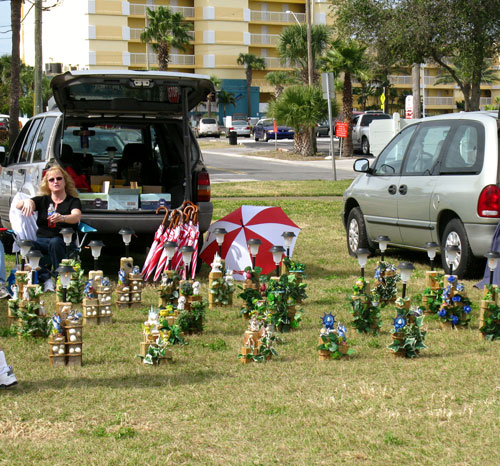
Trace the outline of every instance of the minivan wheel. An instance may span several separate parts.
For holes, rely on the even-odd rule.
[[[369,143],[368,138],[364,137],[362,139],[361,147],[363,155],[369,155],[370,153],[370,147]]]
[[[354,207],[349,213],[347,223],[347,243],[348,251],[351,256],[356,256],[355,251],[360,248],[364,248],[371,249],[368,240],[364,219],[361,211],[359,207]]]
[[[444,268],[446,274],[450,274],[450,268],[446,261],[446,255],[445,248],[448,246],[458,246],[460,250],[454,263],[453,264],[453,274],[461,278],[469,272],[473,262],[473,257],[472,253],[465,229],[462,223],[459,219],[455,218],[450,221],[446,226],[441,241],[441,255],[443,270]]]

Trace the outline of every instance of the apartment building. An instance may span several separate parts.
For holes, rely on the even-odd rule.
[[[236,64],[239,53],[251,53],[264,58],[267,70],[253,72],[252,109],[265,111],[266,104],[272,97],[274,90],[265,79],[266,72],[290,69],[278,57],[276,46],[280,34],[285,27],[305,22],[305,0],[129,0],[66,0],[58,6],[43,13],[43,51],[44,63],[62,63],[62,70],[71,69],[157,69],[158,60],[151,47],[140,41],[140,35],[146,25],[146,8],[154,9],[160,6],[168,6],[173,10],[181,13],[193,25],[192,40],[185,51],[172,49],[169,70],[210,75],[214,75],[223,80],[221,88],[234,93],[237,103],[236,108],[228,107],[228,114],[235,113],[247,114],[247,96],[244,66]],[[424,105],[427,114],[444,113],[457,111],[456,102],[464,99],[455,84],[436,84],[437,67],[426,66],[422,74]],[[22,29],[22,55],[26,64],[34,65],[34,14],[28,3],[24,5],[25,18]],[[311,18],[314,24],[328,24],[331,20],[328,14],[330,3],[325,0],[311,0]],[[500,94],[500,83],[483,86],[481,105],[494,103],[494,98]],[[396,76],[391,76],[391,83],[398,92],[411,91],[411,76]],[[207,109],[201,107],[197,110],[201,113]],[[375,104],[375,99],[368,103]]]

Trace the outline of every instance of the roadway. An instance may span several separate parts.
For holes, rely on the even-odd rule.
[[[334,180],[333,161],[322,158],[309,161],[292,161],[268,158],[251,154],[268,150],[274,150],[274,143],[257,142],[243,138],[237,138],[240,144],[226,148],[208,149],[201,150],[210,175],[211,183],[230,182],[260,181],[297,180]],[[352,169],[354,158],[341,158],[335,157],[337,180],[354,178],[355,174]],[[318,149],[328,155],[328,148],[329,142],[328,138],[318,138]],[[278,141],[278,147],[289,151],[293,146],[293,141]]]

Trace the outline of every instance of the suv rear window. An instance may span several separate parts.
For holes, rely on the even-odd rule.
[[[216,120],[211,118],[206,118],[201,120],[201,122],[204,124],[216,124]]]
[[[364,115],[361,122],[361,126],[369,126],[369,125],[373,120],[386,119],[391,119],[390,115],[384,114],[379,114],[377,115]]]

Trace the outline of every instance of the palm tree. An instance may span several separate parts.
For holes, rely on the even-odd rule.
[[[341,40],[335,40],[326,54],[322,59],[323,67],[325,71],[344,74],[343,99],[343,116],[344,122],[349,122],[348,135],[344,142],[344,152],[347,157],[352,156],[353,152],[352,139],[352,129],[351,124],[353,107],[352,86],[352,76],[364,80],[368,75],[367,61],[365,56],[366,48],[367,47],[354,40],[343,41]]]
[[[264,58],[257,56],[253,54],[249,54],[240,53],[237,59],[237,64],[245,66],[246,70],[247,91],[248,109],[248,117],[252,117],[251,106],[251,87],[253,70],[264,70],[266,66]]]
[[[222,80],[214,75],[210,75],[210,79],[214,85],[216,92],[220,87],[221,83],[222,85]],[[214,95],[215,94],[211,93],[207,96],[207,111],[208,117],[211,117],[211,107],[212,109],[211,103],[214,96]]]
[[[275,87],[274,95],[275,99],[279,98],[285,87],[285,86],[298,83],[296,75],[292,73],[284,71],[274,71],[267,73],[265,78],[269,83]]]
[[[223,89],[218,92],[218,103],[223,106],[223,116],[225,119],[226,115],[226,107],[227,105],[231,105],[235,106],[236,104],[234,93],[225,91],[224,89]]]
[[[18,123],[19,119],[19,107],[20,85],[20,37],[21,15],[21,10],[22,0],[11,0],[11,16],[12,38],[11,75],[10,104],[9,115],[9,146],[11,148],[19,132],[19,127]]]
[[[307,42],[307,27],[304,25],[294,25],[283,29],[277,47],[278,52],[283,62],[289,62],[291,66],[298,68],[301,76],[304,83],[308,83],[308,65]],[[330,33],[330,29],[325,25],[313,25],[311,28],[311,40],[314,74],[313,79],[313,83],[317,82],[318,78],[318,74],[316,71],[316,62],[325,50],[328,44]]]
[[[147,25],[140,37],[142,41],[146,43],[151,42],[154,50],[158,53],[159,69],[167,72],[170,59],[170,47],[178,48],[184,51],[190,40],[189,32],[192,28],[191,23],[185,22],[184,16],[180,13],[175,13],[168,7],[161,6],[154,10],[147,8]]]
[[[311,135],[311,128],[315,127],[316,122],[326,119],[328,115],[327,101],[323,98],[321,88],[316,86],[296,85],[285,89],[279,99],[270,103],[268,113],[280,123],[295,128],[294,147],[294,152],[299,153],[304,156],[310,156],[314,153]],[[337,108],[332,101],[333,106],[332,110],[334,117],[337,113]]]
[[[455,72],[456,76],[462,81],[465,101],[465,111],[470,111],[472,96],[472,78],[473,78],[470,66],[469,66],[461,60],[456,59],[452,61],[451,67]],[[489,59],[484,59],[481,70],[481,82],[484,84],[492,84],[499,81],[496,72],[492,67],[492,61]],[[448,71],[440,71],[436,80],[436,84],[449,84],[457,82]]]

